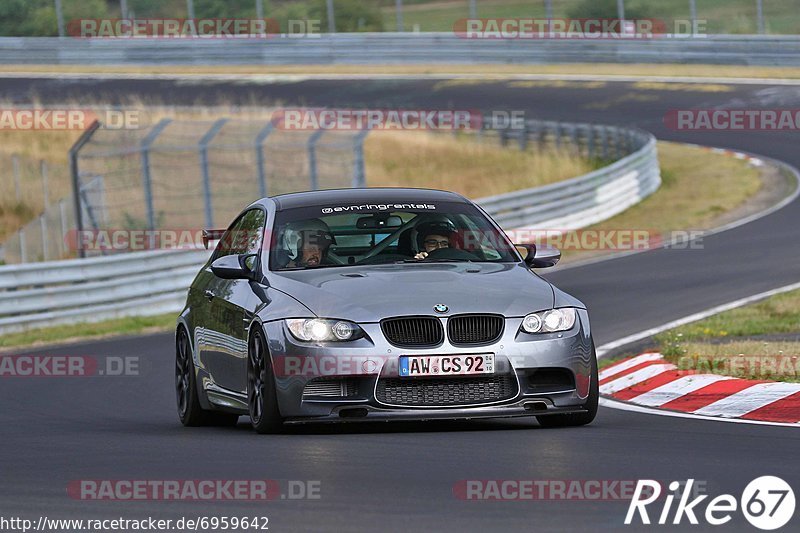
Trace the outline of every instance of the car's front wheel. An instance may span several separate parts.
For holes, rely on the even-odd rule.
[[[248,362],[247,391],[249,412],[252,425],[258,434],[277,433],[283,429],[283,419],[278,408],[276,388],[272,370],[271,359],[267,351],[267,347],[263,333],[259,330],[252,335],[249,345],[248,354]]]
[[[570,427],[587,425],[595,419],[598,410],[599,398],[598,366],[595,351],[593,346],[591,358],[590,388],[586,403],[584,405],[585,412],[572,414],[558,414],[542,416],[538,416],[537,420],[542,427]]]
[[[177,403],[179,417],[183,425],[188,427],[203,426],[235,426],[238,420],[238,415],[204,410],[201,406],[198,393],[191,345],[185,329],[181,327],[177,332],[176,341],[176,354],[175,377]]]

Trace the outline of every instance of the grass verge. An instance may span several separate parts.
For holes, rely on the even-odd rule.
[[[479,197],[546,184],[578,176],[597,168],[597,163],[564,152],[531,150],[521,155],[514,147],[502,148],[496,138],[487,138],[479,143],[470,136],[457,136],[419,131],[377,131],[366,137],[365,156],[368,183],[372,186],[400,186],[440,188],[457,191],[469,197]],[[51,201],[67,197],[72,189],[66,154],[81,132],[69,131],[47,131],[25,132],[7,130],[0,132],[0,168],[11,165],[11,154],[19,154],[20,196],[18,200],[14,179],[0,180],[0,243],[43,211],[44,205],[39,161],[44,159],[48,165],[48,188]],[[248,108],[204,108],[188,109],[138,105],[133,104],[147,116],[147,123],[152,124],[167,116],[182,120],[212,120],[224,116],[253,121],[270,119],[272,110],[264,107],[255,114]],[[136,205],[136,185],[121,190],[120,183],[138,182],[138,169],[122,165],[103,167],[99,161],[93,166],[98,174],[111,173],[107,186],[117,192],[106,199],[111,203]],[[274,193],[306,189],[307,183],[302,157],[283,162],[297,180],[284,180],[277,184],[287,190],[272,189]],[[199,168],[188,163],[177,170],[171,170],[170,181],[176,183],[196,183]],[[254,173],[252,160],[240,157],[231,159],[226,170],[231,175],[250,176]],[[176,226],[196,224],[196,218],[189,212],[176,215],[184,218],[163,221]],[[301,151],[305,142],[303,138],[286,140],[295,143]],[[326,167],[329,176],[342,171],[340,165],[331,170]],[[114,141],[107,135],[96,143],[109,143]],[[186,161],[195,162],[196,156],[185,153]],[[240,207],[240,201],[234,197],[236,212]],[[120,158],[108,161],[124,161]]]
[[[654,339],[657,348],[666,359],[683,369],[714,373],[748,379],[767,379],[800,382],[800,343],[793,339],[800,335],[800,291],[793,291],[771,297],[760,302],[735,309],[656,335]]]
[[[609,219],[581,230],[585,234],[593,232],[610,232],[616,230],[643,230],[656,239],[668,238],[676,232],[707,230],[716,227],[721,218],[728,216],[756,194],[761,188],[760,170],[752,166],[746,161],[692,146],[659,141],[658,147],[662,176],[662,185],[654,194],[623,212]],[[558,241],[551,243],[563,248],[565,264],[613,254],[628,250],[620,249],[593,247],[590,241],[586,247],[576,241],[574,247],[568,246],[569,241],[564,237],[562,246]],[[625,246],[625,241],[619,241],[620,246]]]
[[[177,312],[151,316],[119,318],[98,322],[56,326],[29,330],[21,332],[4,334],[0,338],[0,348],[6,351],[10,349],[32,347],[54,344],[65,344],[73,342],[104,338],[113,336],[134,335],[171,331],[175,326]]]
[[[183,65],[158,66],[116,65],[105,66],[89,65],[0,65],[0,73],[83,73],[106,74],[202,75],[322,75],[459,75],[474,76],[478,79],[511,77],[523,75],[584,76],[618,76],[622,77],[643,76],[657,77],[744,78],[800,79],[800,68],[790,67],[684,64],[624,64],[602,63],[575,63],[554,65],[453,64],[365,65]]]
[[[539,186],[575,177],[594,170],[598,165],[564,151],[531,149],[523,153],[511,146],[502,148],[496,139],[488,139],[484,142],[476,142],[472,137],[422,132],[388,131],[377,131],[368,136],[365,147],[366,173],[369,186],[388,186],[433,188],[451,190],[472,198],[484,197],[516,190]]]

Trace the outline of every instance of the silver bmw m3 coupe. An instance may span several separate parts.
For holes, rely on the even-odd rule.
[[[476,204],[453,192],[417,189],[370,188],[295,193],[261,199],[245,209],[226,230],[207,230],[205,238],[219,242],[191,285],[186,304],[177,321],[175,374],[179,416],[184,426],[235,424],[240,416],[248,416],[257,433],[277,432],[290,423],[484,418],[534,416],[542,426],[578,426],[593,421],[598,405],[597,364],[587,310],[582,303],[537,275],[533,269],[555,266],[561,255],[556,249],[513,244],[499,226]]]

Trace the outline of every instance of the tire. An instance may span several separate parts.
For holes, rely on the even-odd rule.
[[[283,419],[278,408],[277,395],[271,360],[268,353],[263,332],[259,329],[252,335],[248,349],[247,391],[248,405],[251,423],[256,432],[260,434],[280,433],[284,428]]]
[[[566,427],[574,427],[586,425],[590,423],[595,419],[598,409],[599,397],[598,366],[594,346],[592,346],[591,365],[591,380],[589,394],[586,402],[583,407],[587,411],[583,413],[567,414],[556,414],[536,417],[539,424],[543,427],[549,428]]]
[[[178,414],[182,424],[187,427],[212,426],[235,426],[238,421],[239,415],[204,410],[200,403],[197,388],[194,363],[192,356],[192,351],[188,336],[185,330],[182,326],[178,331],[176,338],[176,362],[175,371]]]

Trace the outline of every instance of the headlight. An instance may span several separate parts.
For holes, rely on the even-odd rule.
[[[521,329],[528,333],[548,333],[562,331],[566,331],[572,328],[576,322],[577,314],[574,308],[559,308],[546,311],[527,315],[523,320]]]
[[[295,338],[301,341],[310,342],[349,341],[363,337],[363,332],[360,327],[353,323],[342,320],[320,319],[315,318],[313,319],[286,319],[287,327]]]

